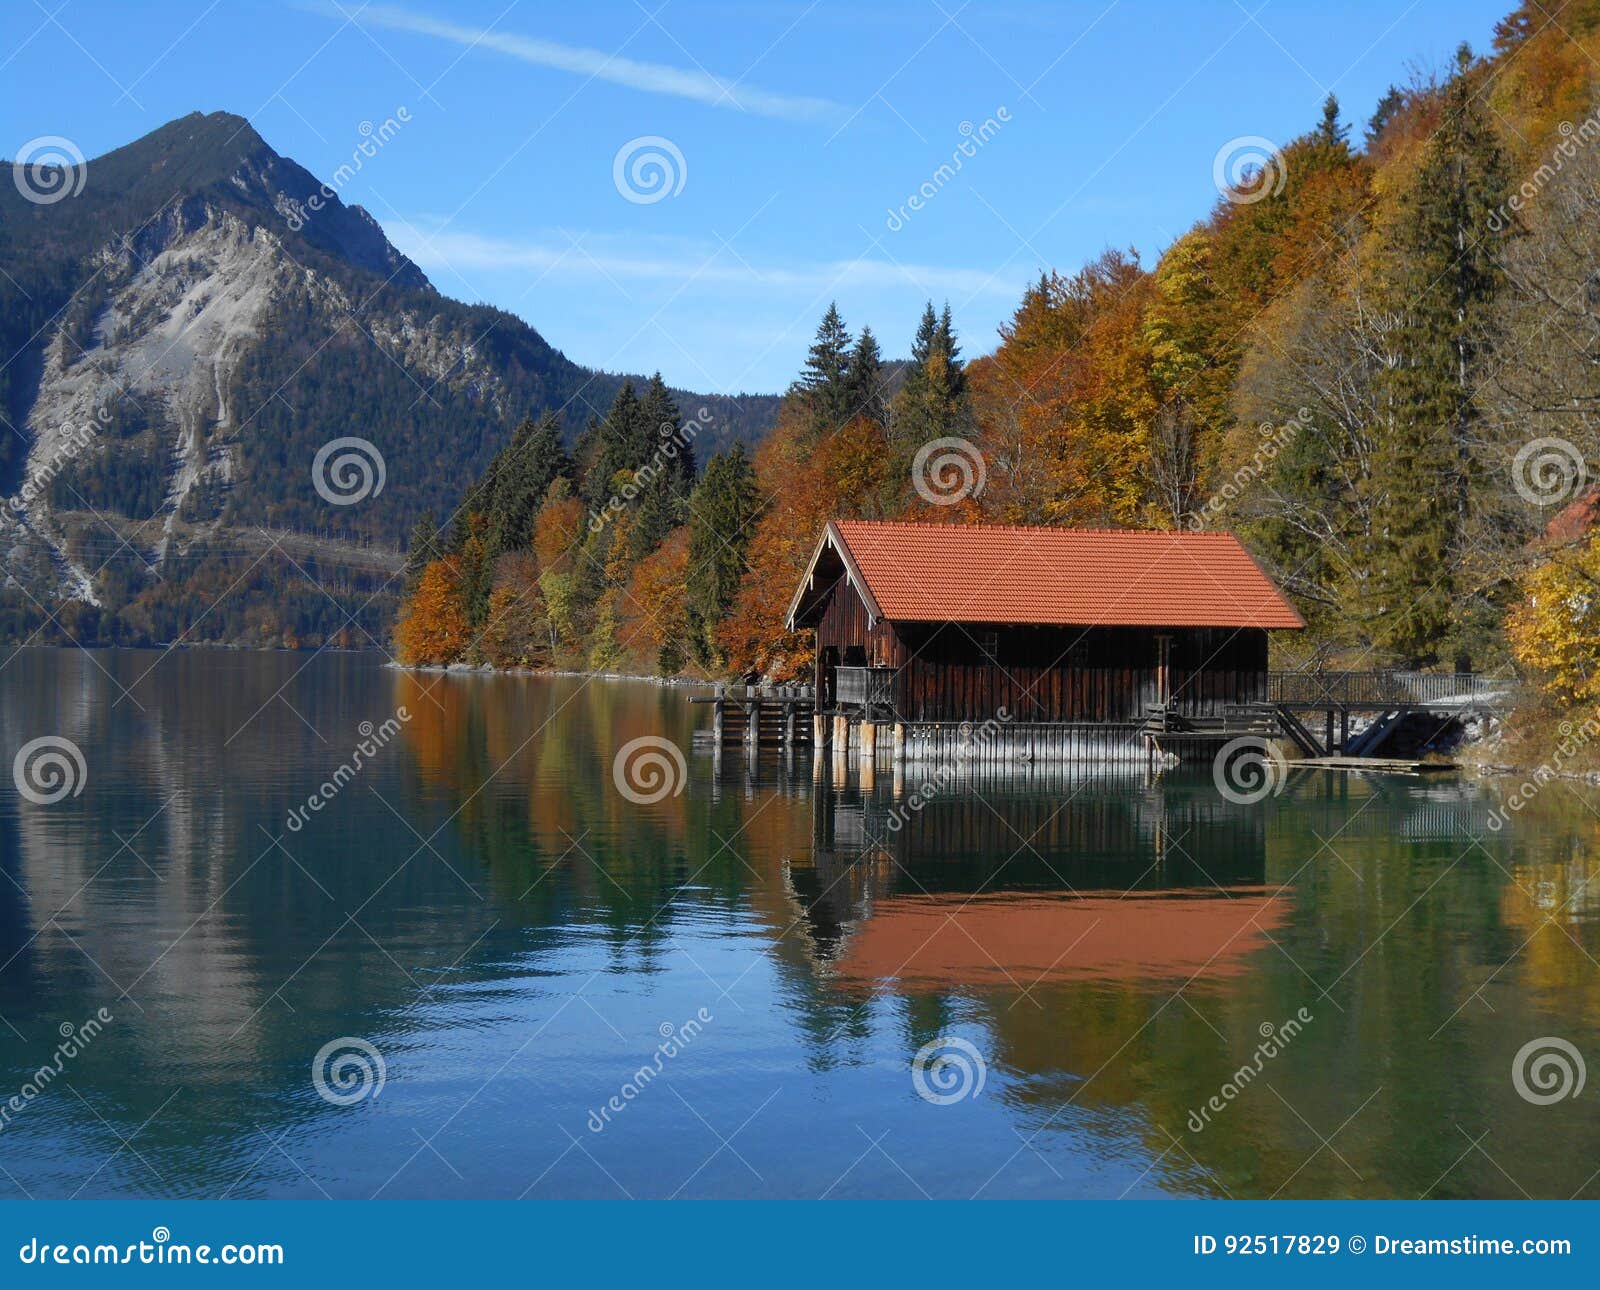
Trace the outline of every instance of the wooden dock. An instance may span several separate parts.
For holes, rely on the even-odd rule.
[[[1391,774],[1420,774],[1451,771],[1459,768],[1455,762],[1435,762],[1407,759],[1335,755],[1299,759],[1286,763],[1292,769],[1318,769]]]
[[[809,685],[759,686],[755,685],[729,686],[718,684],[713,695],[692,696],[689,702],[712,705],[712,726],[707,736],[716,747],[739,745],[755,748],[791,748],[811,745],[813,738],[814,695]]]

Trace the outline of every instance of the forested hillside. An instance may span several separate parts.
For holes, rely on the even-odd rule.
[[[1584,522],[1547,529],[1564,507],[1587,507],[1588,464],[1600,457],[1600,116],[1600,0],[1523,5],[1499,24],[1493,47],[1397,82],[1364,125],[1347,123],[1332,97],[1304,132],[1248,173],[1151,265],[1117,247],[1075,271],[1045,271],[1023,296],[992,354],[963,363],[949,311],[925,314],[904,381],[886,390],[876,339],[828,313],[773,432],[749,461],[741,450],[713,458],[699,487],[668,471],[643,491],[630,486],[652,447],[626,390],[573,462],[556,454],[549,429],[523,437],[539,456],[522,493],[504,491],[517,447],[504,453],[438,548],[413,548],[414,594],[400,639],[410,658],[795,674],[807,663],[807,643],[782,632],[782,612],[823,522],[834,515],[1081,525],[1233,528],[1292,594],[1312,625],[1296,648],[1356,667],[1385,663],[1486,668],[1518,663],[1560,698],[1600,698],[1600,547]],[[596,526],[588,516],[623,490],[639,494]]]

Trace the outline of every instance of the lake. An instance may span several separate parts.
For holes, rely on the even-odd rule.
[[[640,682],[396,672],[376,654],[24,650],[0,669],[0,1159],[0,1195],[46,1197],[1595,1197],[1600,1138],[1596,1087],[1576,1074],[1600,1053],[1600,789],[1552,782],[1498,830],[1496,790],[1476,778],[1361,778],[1301,770],[1259,803],[1229,801],[1205,772],[1111,768],[861,777],[797,756],[711,757],[690,736],[708,715],[681,691]]]

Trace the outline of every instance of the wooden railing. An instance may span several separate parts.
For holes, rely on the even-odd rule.
[[[1505,693],[1511,686],[1509,679],[1474,673],[1432,673],[1394,669],[1366,671],[1272,672],[1268,674],[1269,701],[1276,704],[1344,707],[1348,706],[1367,707],[1387,704],[1453,706],[1485,702]]]
[[[895,703],[894,679],[895,668],[840,666],[835,669],[835,700],[838,704],[864,708],[870,706],[882,710],[892,709]]]

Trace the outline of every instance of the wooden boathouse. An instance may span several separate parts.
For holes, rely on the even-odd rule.
[[[827,525],[787,610],[788,627],[815,631],[814,740],[816,747],[874,755],[886,734],[896,757],[941,756],[979,744],[1000,760],[1143,760],[1159,734],[1168,751],[1214,751],[1217,739],[1269,717],[1268,632],[1303,628],[1301,616],[1232,534],[840,520]]]

